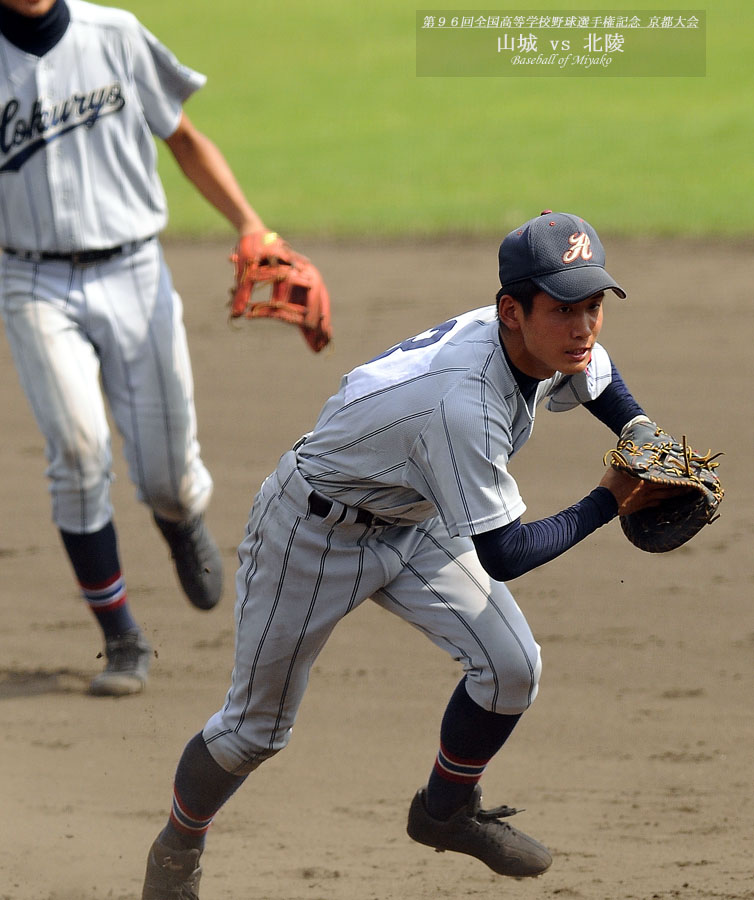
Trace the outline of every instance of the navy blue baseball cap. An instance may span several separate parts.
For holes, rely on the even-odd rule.
[[[627,295],[605,269],[605,251],[596,232],[590,224],[577,215],[546,211],[510,232],[501,243],[498,254],[500,283],[504,286],[527,279],[531,280],[543,291],[563,303],[575,303],[608,289],[612,290],[623,299]]]

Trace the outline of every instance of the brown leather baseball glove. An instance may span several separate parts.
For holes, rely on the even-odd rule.
[[[241,237],[230,258],[234,265],[235,279],[231,292],[230,312],[231,318],[273,318],[298,326],[313,351],[319,352],[328,344],[332,337],[329,294],[320,273],[308,258],[295,251],[273,231],[261,231]],[[270,288],[265,297],[259,294],[267,284]]]

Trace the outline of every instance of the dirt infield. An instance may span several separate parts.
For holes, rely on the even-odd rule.
[[[720,519],[684,548],[658,557],[633,550],[614,521],[561,558],[510,585],[544,650],[541,694],[484,778],[485,800],[527,808],[516,823],[553,849],[553,869],[533,882],[500,879],[476,861],[414,845],[404,833],[408,802],[431,768],[443,706],[459,675],[454,663],[407,625],[367,603],[340,625],[318,662],[289,748],[262,767],[219,815],[208,840],[201,900],[412,900],[462,897],[579,900],[741,900],[754,897],[751,840],[754,833],[754,711],[751,703],[754,638],[752,347],[754,343],[751,245],[606,240],[609,269],[629,293],[629,300],[608,299],[602,339],[645,409],[672,432],[685,431],[693,447],[726,451],[720,470],[727,494]],[[399,247],[384,244],[326,245],[298,241],[320,266],[332,290],[336,339],[331,350],[315,357],[295,330],[271,321],[233,329],[224,322],[229,244],[166,244],[190,332],[203,454],[217,482],[209,517],[229,569],[225,597],[215,612],[199,614],[180,596],[167,555],[145,508],[136,504],[115,439],[117,524],[131,602],[158,654],[146,694],[117,701],[86,696],[87,681],[100,669],[98,632],[79,599],[49,515],[42,443],[19,388],[4,339],[0,341],[1,517],[0,524],[0,674],[2,839],[0,843],[0,900],[138,900],[147,848],[164,821],[178,753],[223,699],[233,658],[232,573],[253,493],[281,454],[309,426],[344,371],[398,340],[494,297],[497,242],[448,241]],[[555,416],[542,408],[533,439],[512,467],[534,519],[579,499],[598,482],[611,436],[583,410]]]

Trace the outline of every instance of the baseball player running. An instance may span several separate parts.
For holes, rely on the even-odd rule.
[[[616,433],[643,413],[598,340],[606,291],[626,296],[604,267],[604,251],[594,228],[576,215],[547,212],[507,234],[499,249],[500,288],[495,304],[463,313],[395,346],[344,376],[339,390],[324,406],[313,430],[284,455],[255,498],[240,556],[236,582],[237,645],[232,682],[223,706],[186,745],[175,774],[172,812],[148,854],[142,899],[197,898],[205,836],[215,814],[254,769],[287,745],[313,662],[339,620],[368,598],[409,622],[461,664],[464,674],[450,699],[441,724],[439,749],[426,785],[415,794],[408,815],[408,834],[421,844],[476,856],[501,876],[538,876],[552,864],[546,847],[502,820],[515,811],[507,807],[482,810],[479,782],[489,760],[499,751],[537,694],[540,672],[539,647],[505,582],[555,558],[614,517],[656,502],[659,493],[610,468],[588,496],[548,518],[525,524],[521,520],[526,507],[507,465],[529,438],[539,402],[558,412],[583,405]]]
[[[0,308],[19,377],[46,442],[53,515],[82,593],[103,632],[107,665],[91,684],[93,694],[120,695],[141,691],[147,678],[151,650],[129,608],[119,557],[110,499],[111,449],[100,382],[124,445],[130,475],[170,549],[182,588],[194,606],[209,610],[220,600],[222,584],[221,556],[202,519],[213,489],[197,440],[191,369],[179,295],[175,293],[157,236],[166,223],[166,201],[157,173],[153,135],[164,139],[186,176],[243,236],[266,230],[216,146],[193,126],[181,106],[206,80],[182,64],[128,12],[74,0],[0,0],[0,246]]]

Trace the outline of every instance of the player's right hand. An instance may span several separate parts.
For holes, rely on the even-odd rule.
[[[654,484],[638,479],[612,468],[608,468],[599,484],[611,491],[618,504],[618,515],[625,516],[645,508],[659,505],[664,500],[679,493],[679,488],[665,485]]]

